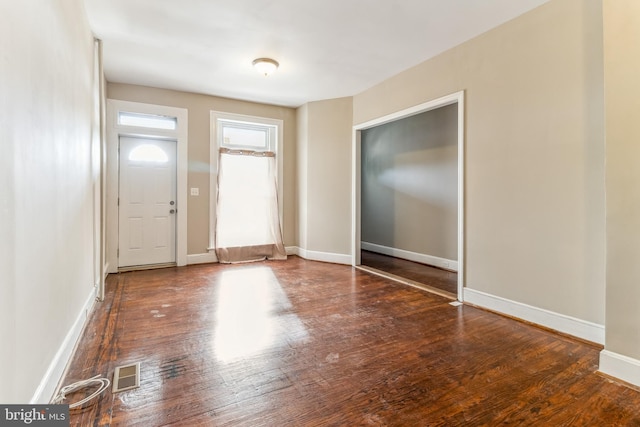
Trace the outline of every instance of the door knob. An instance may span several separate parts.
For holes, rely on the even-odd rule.
[[[169,212],[170,214],[174,214],[176,211],[173,209],[172,208]]]
[[[171,204],[169,205],[173,205],[176,203],[173,201],[168,202]]]

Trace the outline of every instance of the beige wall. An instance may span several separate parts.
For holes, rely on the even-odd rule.
[[[457,260],[457,244],[458,240],[457,219],[458,194],[457,103],[361,131],[361,241],[450,260]]]
[[[296,190],[297,202],[297,207],[296,211],[298,228],[297,233],[297,246],[304,248],[308,248],[308,201],[309,197],[308,192],[308,176],[309,150],[309,108],[307,103],[296,110],[297,132],[297,138],[296,142],[297,146]]]
[[[209,237],[210,151],[210,111],[214,110],[223,112],[279,119],[284,121],[284,141],[283,202],[284,206],[283,219],[284,246],[296,245],[295,195],[296,129],[296,113],[294,109],[197,94],[139,86],[114,83],[109,83],[107,87],[107,98],[184,108],[188,110],[188,169],[188,187],[198,187],[200,196],[188,196],[188,235],[187,250],[188,254],[201,254],[208,253]]]
[[[24,403],[30,401],[84,305],[93,292],[94,230],[91,149],[93,103],[93,39],[88,27],[82,0],[62,0],[56,1],[22,0],[2,3],[2,24],[0,28],[0,138],[2,149],[0,157],[0,270],[2,276],[0,288],[0,364],[3,368],[0,384],[0,403]]]
[[[640,359],[640,170],[640,54],[640,3],[636,0],[604,0],[604,54],[606,131],[607,239],[606,350]]]
[[[466,286],[487,293],[599,324],[604,324],[605,269],[604,164],[602,46],[602,13],[600,0],[555,0],[396,76],[354,97],[354,124],[360,123],[461,90],[465,91],[466,192],[465,196]]]
[[[348,256],[351,252],[351,176],[352,97],[307,103],[298,109],[298,120],[300,129],[298,141],[299,147],[298,208],[301,218],[299,234],[300,246],[303,250]]]

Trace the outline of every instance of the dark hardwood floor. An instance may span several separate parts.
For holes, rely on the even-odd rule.
[[[71,425],[78,426],[472,426],[521,425],[546,426],[615,426],[640,425],[640,392],[597,374],[599,347],[469,306],[451,306],[450,300],[343,265],[320,263],[291,257],[286,261],[233,265],[215,264],[124,273],[109,276],[106,300],[98,304],[84,332],[63,384],[101,374],[111,379],[115,366],[141,362],[141,387],[114,395],[108,390],[100,399],[82,410],[72,410]]]
[[[421,284],[447,292],[457,298],[457,273],[423,264],[364,250],[361,250],[361,264],[390,274],[417,282]]]

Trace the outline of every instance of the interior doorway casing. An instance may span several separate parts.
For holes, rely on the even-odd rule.
[[[453,104],[457,104],[457,137],[458,159],[457,163],[458,179],[458,199],[457,228],[458,248],[457,252],[458,270],[457,297],[459,301],[463,301],[463,290],[465,282],[464,241],[464,159],[464,91],[462,91],[430,101],[384,116],[354,126],[352,138],[352,156],[353,160],[352,191],[353,196],[352,201],[352,266],[359,266],[361,262],[361,131],[418,114]]]
[[[183,266],[187,264],[187,185],[188,163],[187,157],[188,151],[188,113],[187,109],[165,106],[109,99],[107,99],[107,146],[106,235],[107,246],[105,271],[109,273],[118,273],[118,188],[119,140],[121,136],[138,137],[171,140],[177,141],[176,200],[176,265]],[[124,112],[171,117],[176,117],[176,129],[161,129],[124,125],[118,123],[118,116],[120,112]]]

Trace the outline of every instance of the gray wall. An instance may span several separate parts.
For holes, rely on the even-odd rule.
[[[457,103],[362,131],[361,138],[362,146],[361,213],[362,241],[451,260],[457,259]]]

